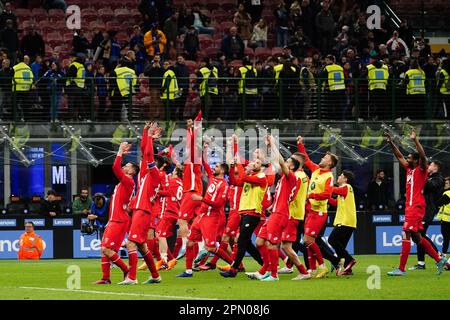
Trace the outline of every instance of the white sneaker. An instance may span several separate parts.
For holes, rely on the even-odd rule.
[[[289,274],[293,273],[293,268],[290,268],[284,267],[278,270],[278,274]]]
[[[312,278],[310,273],[306,273],[308,274],[300,274],[290,280],[296,281],[299,280],[308,280]]]
[[[260,279],[264,278],[271,274],[268,272],[267,272],[263,275],[262,275],[257,271],[255,272],[250,272],[246,273],[246,274],[249,279],[256,280],[262,280]]]
[[[118,283],[118,285],[134,285],[138,284],[138,280],[136,279],[137,280],[132,280],[127,277],[126,279],[121,282]]]
[[[336,275],[340,276],[344,270],[345,268],[344,269],[345,259],[343,258],[341,258],[338,265],[338,269],[336,271]]]

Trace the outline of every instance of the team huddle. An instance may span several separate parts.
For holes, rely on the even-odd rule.
[[[131,150],[131,145],[125,142],[121,144],[113,166],[113,172],[119,180],[112,196],[108,222],[102,239],[101,260],[103,277],[94,284],[110,284],[111,263],[117,265],[125,275],[120,285],[137,285],[137,270],[150,270],[150,277],[144,284],[158,283],[162,281],[159,271],[171,269],[185,256],[185,271],[176,277],[193,278],[193,271],[205,271],[219,268],[222,277],[233,277],[246,270],[242,260],[247,252],[260,266],[258,270],[246,273],[248,278],[263,281],[279,281],[278,274],[294,272],[294,265],[299,274],[291,280],[303,280],[326,277],[333,269],[337,276],[350,276],[357,261],[345,250],[357,225],[355,200],[352,185],[354,177],[352,172],[345,170],[339,175],[335,186],[332,170],[340,159],[328,151],[317,165],[312,162],[307,153],[301,136],[297,137],[298,151],[284,159],[274,138],[269,135],[264,138],[265,148],[256,149],[249,160],[239,154],[238,139],[235,135],[227,141],[226,163],[218,163],[212,169],[208,162],[208,152],[211,142],[205,142],[198,158],[196,151],[196,142],[200,132],[201,111],[195,119],[187,120],[186,155],[182,165],[170,147],[155,155],[153,141],[160,138],[162,130],[156,123],[146,123],[142,133],[141,148],[142,158],[139,165],[130,162],[121,167],[123,158]],[[439,274],[448,263],[419,232],[424,213],[422,189],[427,175],[425,154],[413,131],[412,138],[416,143],[418,154],[412,154],[405,160],[388,136],[388,142],[394,147],[394,152],[407,171],[407,197],[400,267],[388,275],[403,275],[412,239],[435,259]],[[329,204],[337,208],[332,230],[327,243],[323,240]],[[128,266],[120,257],[118,253],[127,234]],[[167,241],[177,231],[175,244],[172,251]],[[270,189],[276,180],[276,171],[279,175],[273,198]],[[204,192],[202,178],[205,173],[209,180]],[[138,269],[138,250],[144,261]],[[326,266],[324,259],[331,261],[331,270]],[[219,258],[228,264],[217,266]],[[303,253],[304,263],[299,259],[298,252]],[[227,202],[229,207],[228,215],[224,214]],[[311,172],[309,177],[303,168]],[[281,258],[284,266],[278,266]],[[137,187],[133,178],[137,176]],[[254,233],[256,242],[251,241]]]

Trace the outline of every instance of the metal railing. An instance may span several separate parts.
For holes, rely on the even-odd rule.
[[[145,119],[164,120],[181,120],[192,116],[201,109],[206,120],[214,121],[219,120],[239,121],[248,120],[316,120],[351,121],[360,119],[390,121],[399,118],[405,118],[425,120],[442,119],[444,101],[449,97],[441,94],[434,80],[425,80],[425,94],[407,94],[406,86],[401,79],[389,79],[385,89],[369,90],[367,79],[349,78],[345,80],[345,90],[330,91],[326,79],[315,79],[307,82],[298,79],[272,78],[262,78],[252,79],[251,84],[240,78],[219,78],[212,87],[207,80],[203,83],[194,79],[169,79],[162,88],[162,79],[140,77],[134,87],[129,80],[131,94],[122,96],[115,83],[117,79],[106,79],[106,84],[99,83],[94,79],[85,79],[84,86],[79,88],[73,81],[69,86],[65,78],[40,79],[39,83],[24,85],[20,80],[0,79],[0,119],[5,122],[29,122],[88,121],[95,122],[110,121],[117,122],[136,121]]]

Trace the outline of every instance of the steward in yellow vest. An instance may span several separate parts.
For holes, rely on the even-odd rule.
[[[78,53],[72,52],[71,57],[70,56],[71,62],[65,77],[67,77],[65,91],[67,95],[68,107],[68,116],[73,120],[81,120],[89,118],[89,109],[88,98],[85,91],[85,68],[83,64],[84,56],[82,53]]]
[[[450,107],[450,59],[446,59],[442,61],[441,68],[438,75],[437,87],[439,91],[439,100],[437,110],[436,118],[439,119],[445,118],[449,119]]]
[[[345,115],[346,101],[345,90],[346,92],[345,79],[343,68],[339,65],[335,64],[335,57],[332,55],[327,55],[325,59],[326,65],[321,74],[321,78],[323,89],[325,92],[325,100],[322,107],[323,111],[321,115],[324,118],[338,120],[344,120]]]
[[[163,68],[164,66],[164,72],[161,87],[161,94],[160,98],[163,100],[174,100],[178,98],[179,96],[179,89],[177,80],[176,75],[172,67],[171,66],[169,61],[164,61]]]
[[[215,66],[213,66],[209,57],[205,57],[201,64],[200,70],[196,73],[197,77],[196,87],[198,87],[200,93],[202,112],[205,116],[207,120],[215,120],[222,115],[222,104],[218,100],[218,96],[219,92],[218,83],[219,79],[218,70]]]
[[[334,228],[329,237],[328,242],[334,249],[339,259],[345,259],[344,264],[339,266],[338,275],[349,275],[352,271],[352,267],[356,262],[346,249],[348,243],[352,235],[356,228],[356,223],[357,219],[356,214],[356,207],[354,193],[353,189],[351,185],[354,180],[354,174],[350,171],[344,170],[338,178],[338,183],[339,187],[333,187],[332,194],[337,195],[337,199],[329,198],[329,203],[337,208],[336,216],[333,224]]]
[[[378,119],[385,119],[391,116],[387,107],[388,105],[389,99],[386,92],[389,76],[389,72],[388,67],[381,62],[378,57],[371,57],[371,63],[367,67],[367,74],[369,94],[369,108],[367,116],[368,119],[375,117],[378,117]],[[365,115],[361,115],[365,118]]]
[[[13,108],[18,111],[17,116],[13,109],[13,114],[14,118],[17,117],[23,121],[31,120],[29,118],[32,113],[26,111],[29,110],[34,103],[32,96],[30,95],[30,91],[33,87],[34,78],[32,70],[29,66],[30,62],[30,58],[25,55],[22,60],[22,62],[17,63],[12,69],[12,74],[13,78],[12,82],[13,102],[15,98],[15,107],[13,104]],[[17,119],[12,119],[16,121]]]
[[[137,83],[137,77],[135,71],[127,66],[123,66],[119,64],[114,71],[116,79],[117,88],[118,92],[113,94],[119,93],[123,98],[129,96],[131,89],[131,93],[135,92],[134,90]]]
[[[122,115],[122,109],[124,105],[128,112],[130,112],[131,106],[129,106],[130,100],[130,93],[133,94],[134,93],[134,89],[137,83],[137,77],[135,71],[131,68],[131,64],[125,59],[121,59],[118,64],[114,71],[110,75],[111,80],[110,82],[111,108],[112,117],[114,121],[121,121]]]
[[[67,79],[66,83],[66,87],[71,86],[75,86],[79,88],[84,89],[85,85],[85,73],[86,73],[84,65],[82,64],[82,60],[81,55],[78,55],[74,53],[71,56],[71,62],[70,64],[66,75]]]
[[[445,190],[441,198],[437,202],[437,207],[441,207],[438,214],[438,218],[441,222],[441,232],[443,236],[443,244],[442,251],[444,254],[448,253],[448,248],[450,240],[450,176],[445,179]]]
[[[29,65],[24,62],[18,62],[13,68],[14,73],[12,87],[12,91],[30,91],[34,81],[34,78],[33,73]],[[29,62],[29,57],[28,60]]]
[[[409,70],[405,74],[405,78],[407,101],[407,117],[415,119],[425,119],[426,113],[426,89],[425,85],[426,77],[425,72],[420,68],[418,60],[415,59],[411,61]]]

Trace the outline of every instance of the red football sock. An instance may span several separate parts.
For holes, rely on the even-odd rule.
[[[193,253],[194,260],[197,255],[198,255],[199,249],[198,243],[194,243],[193,250],[194,255]]]
[[[138,255],[136,250],[131,250],[128,252],[129,260],[129,271],[128,278],[132,280],[136,280],[137,272]]]
[[[270,268],[271,276],[275,278],[279,275],[277,274],[278,266],[279,250],[277,249],[271,249],[273,250],[269,250],[270,257]]]
[[[154,246],[154,238],[150,239],[147,239],[146,241],[147,247],[150,252],[153,252]]]
[[[289,260],[286,262],[286,267],[288,268],[292,268],[293,266],[293,261],[292,263],[291,259],[287,259]]]
[[[192,268],[194,257],[194,246],[186,246],[186,257],[185,255],[186,261],[186,270],[191,270]]]
[[[159,275],[156,269],[155,263],[154,262],[152,253],[149,251],[147,251],[147,253],[143,255],[143,257],[146,263],[149,268],[152,278],[156,278],[160,276]]]
[[[310,247],[313,253],[318,264],[318,265],[322,265],[324,262],[319,246],[314,242],[310,245]]]
[[[300,263],[300,265],[298,266],[296,266],[298,271],[302,274],[306,274],[308,273],[304,265]]]
[[[442,259],[441,258],[437,252],[435,251],[430,242],[426,239],[422,237],[420,242],[417,244],[420,246],[425,250],[425,252],[437,262],[438,262]]]
[[[228,255],[225,250],[227,249],[228,245],[228,243],[226,242],[221,242],[219,246],[219,249],[221,249]],[[214,264],[215,265],[219,259],[220,258],[222,258],[219,255],[215,254],[212,259],[211,258],[210,264]],[[233,258],[231,257],[230,258],[233,262]]]
[[[264,275],[268,270],[270,263],[269,251],[266,245],[264,244],[261,246],[257,246],[257,248],[259,251],[263,260],[263,266],[257,271],[262,275]]]
[[[232,258],[234,262],[235,259],[237,254],[238,248],[237,244],[235,243],[233,246],[232,254],[231,258]]]
[[[102,279],[106,280],[109,279],[110,279],[110,262],[109,258],[105,256],[104,258],[102,255],[101,260],[102,274]]]
[[[313,252],[309,245],[308,247],[307,245],[308,260],[309,264],[309,268],[312,270],[316,270],[316,260]]]
[[[410,252],[411,246],[411,241],[408,239],[403,239],[402,242],[402,246],[400,256],[400,262],[399,269],[404,272]]]
[[[231,264],[233,262],[231,258],[226,251],[222,248],[222,244],[221,244],[214,254],[225,261],[229,264]],[[227,243],[224,244],[227,245]]]
[[[167,248],[167,257],[168,261],[175,259],[175,258],[172,253],[170,249],[171,248]]]
[[[280,249],[278,249],[278,257],[284,261],[285,261],[286,257],[286,254]]]
[[[114,253],[113,256],[110,257],[110,261],[117,265],[123,272],[125,274],[129,272],[129,268],[128,267],[119,256],[117,253]]]
[[[177,257],[182,246],[182,239],[181,237],[177,237],[176,240],[174,247],[173,254],[174,257]]]
[[[158,261],[162,259],[160,253],[159,248],[159,244],[157,240],[158,239],[154,239],[154,244],[153,251],[150,252],[156,257],[154,258]]]

